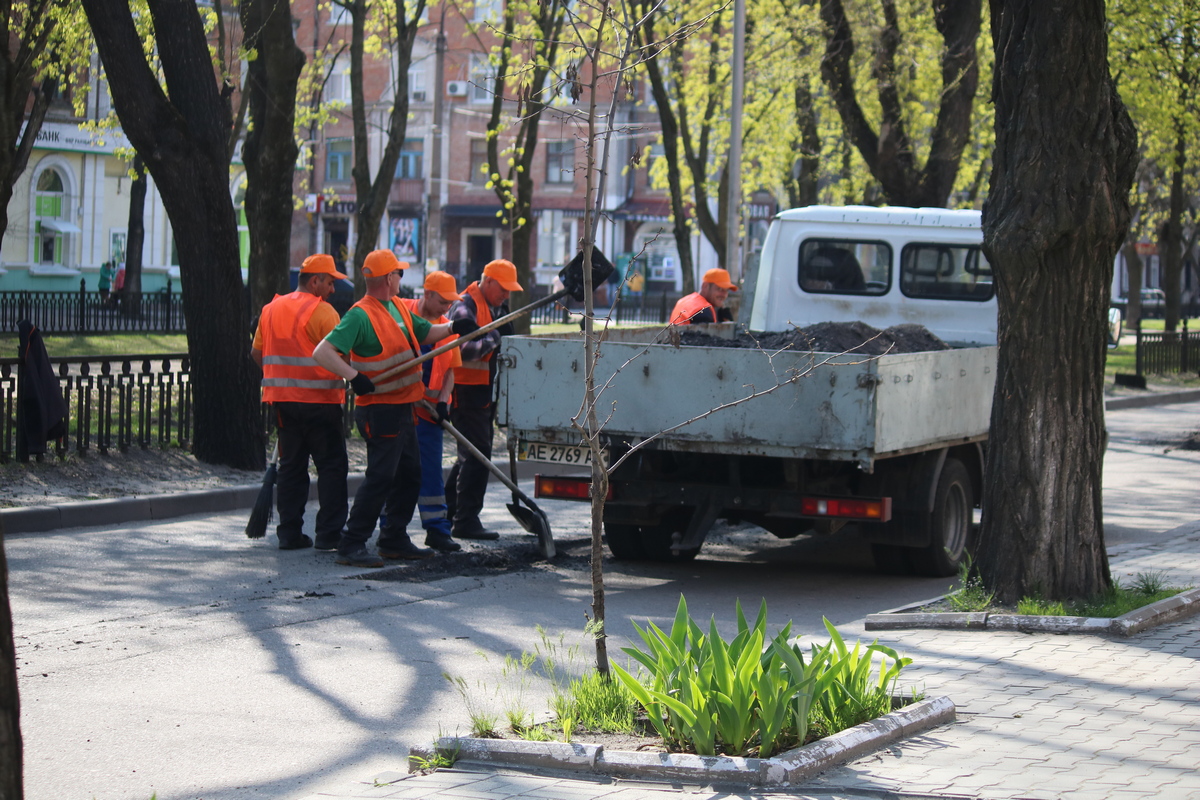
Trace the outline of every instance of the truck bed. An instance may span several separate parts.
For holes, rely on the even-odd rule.
[[[609,440],[637,441],[758,392],[763,392],[800,373],[800,379],[749,401],[721,409],[664,436],[656,446],[681,451],[852,461],[870,471],[875,460],[987,437],[996,363],[996,346],[866,357],[849,354],[767,352],[738,348],[682,346],[654,342],[667,336],[661,328],[617,331],[603,346],[597,368],[598,414]],[[577,335],[511,336],[504,339],[498,422],[523,440],[578,444],[570,420],[581,412],[583,393],[584,350],[581,336]]]

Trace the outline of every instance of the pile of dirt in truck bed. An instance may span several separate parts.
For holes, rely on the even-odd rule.
[[[788,349],[800,352],[840,353],[847,352],[869,355],[933,351],[951,349],[948,345],[923,326],[914,324],[895,325],[882,331],[858,321],[848,323],[825,322],[781,332],[742,333],[735,339],[724,339],[708,335],[699,328],[681,328],[680,343],[687,346],[759,348],[769,351]]]

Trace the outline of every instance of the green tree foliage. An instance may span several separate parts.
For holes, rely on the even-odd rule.
[[[3,50],[0,56],[0,236],[7,230],[8,216],[7,211],[14,185],[26,168],[35,141],[51,101],[65,89],[74,89],[72,98],[78,106],[86,97],[86,74],[93,50],[90,33],[81,6],[69,0],[9,0],[0,4],[0,40]]]
[[[1140,179],[1132,189],[1131,203],[1137,214],[1130,235],[1134,243],[1143,236],[1158,241],[1166,306],[1166,330],[1174,330],[1179,319],[1182,257],[1196,240],[1200,210],[1196,199],[1200,191],[1200,174],[1194,154],[1200,142],[1200,0],[1109,0],[1110,63],[1116,85],[1138,129],[1143,163]],[[1131,306],[1141,296],[1140,264],[1130,273],[1140,279],[1130,287]],[[1132,322],[1137,320],[1138,309],[1133,308]],[[1127,248],[1127,262],[1133,253]]]

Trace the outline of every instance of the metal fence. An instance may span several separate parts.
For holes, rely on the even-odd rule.
[[[103,357],[51,358],[68,410],[66,435],[52,444],[54,454],[62,458],[70,450],[84,455],[94,450],[101,453],[138,447],[175,445],[186,447],[190,445],[192,432],[192,398],[188,354],[153,354]],[[0,462],[28,459],[28,449],[21,431],[22,418],[20,400],[25,390],[23,360],[16,358],[0,358],[0,400],[4,413],[0,426]]]
[[[79,292],[0,291],[0,330],[13,332],[20,320],[29,319],[46,335],[69,335],[120,332],[181,333],[185,331],[181,293],[174,292],[170,280],[165,289],[154,292],[135,293],[129,298],[136,313],[127,314],[122,311],[120,294],[111,294],[106,302],[97,291],[86,291],[85,280],[81,279]]]
[[[1136,375],[1194,372],[1200,372],[1200,331],[1189,332],[1187,318],[1182,320],[1182,330],[1174,332],[1144,332],[1139,328],[1136,333]]]
[[[621,297],[612,307],[600,306],[595,309],[595,313],[598,318],[607,318],[617,323],[652,325],[667,323],[670,312],[678,299],[678,295],[663,293],[652,295],[631,296]],[[531,314],[531,324],[541,324],[570,323],[578,320],[582,310],[582,304],[572,302],[568,305],[556,303],[536,309]]]

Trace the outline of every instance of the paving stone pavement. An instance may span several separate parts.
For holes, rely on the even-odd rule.
[[[334,791],[305,796],[304,800],[351,800],[357,798],[437,798],[477,800],[535,797],[550,800],[656,800],[681,795],[701,799],[790,797],[829,800],[860,798],[980,798],[986,800],[1086,800],[1110,798],[1200,798],[1200,772],[1195,766],[1200,747],[1200,616],[1122,639],[1095,636],[925,630],[889,632],[889,643],[915,660],[905,678],[953,699],[959,708],[957,721],[826,772],[803,785],[773,792],[496,771],[457,769],[422,775],[382,774]],[[1109,552],[1114,575],[1125,580],[1141,572],[1163,572],[1172,583],[1200,586],[1200,521],[1177,528],[1157,543],[1113,547]]]

